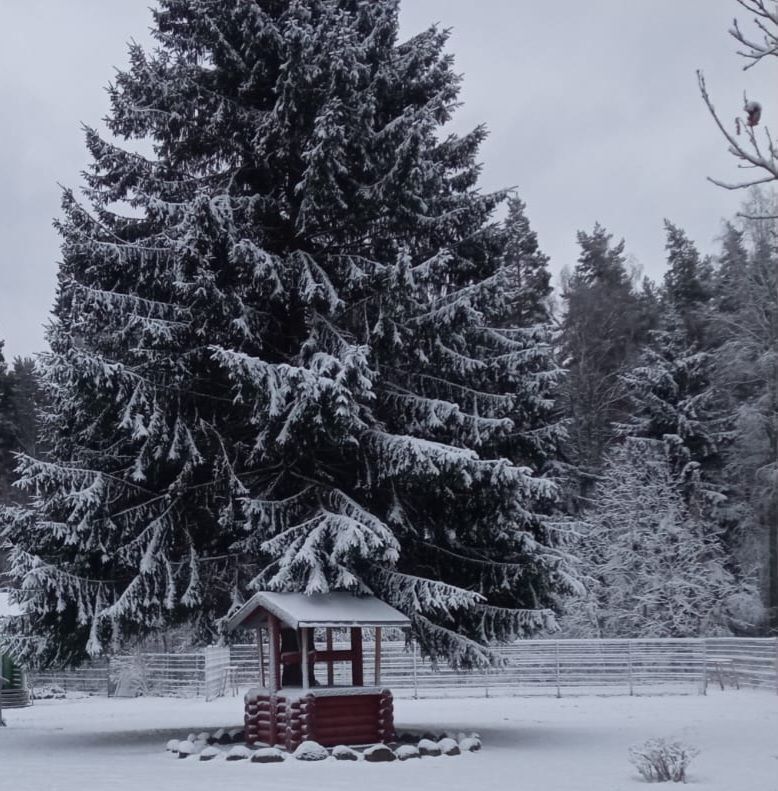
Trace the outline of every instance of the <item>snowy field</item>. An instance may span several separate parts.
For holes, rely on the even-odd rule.
[[[0,731],[0,788],[15,791],[156,791],[162,789],[197,791],[238,791],[261,788],[283,791],[333,791],[352,788],[373,791],[477,791],[484,789],[543,791],[616,791],[646,787],[627,760],[627,746],[654,736],[679,737],[701,749],[688,774],[691,787],[704,791],[778,791],[778,694],[730,691],[706,696],[631,698],[627,697],[547,699],[527,698],[396,701],[398,728],[477,730],[485,741],[482,753],[388,764],[371,764],[328,761],[319,765],[290,761],[277,765],[179,760],[164,752],[165,742],[193,731],[212,730],[241,722],[241,702],[235,697],[208,703],[201,700],[88,698],[38,702],[33,708],[5,712],[9,727]]]

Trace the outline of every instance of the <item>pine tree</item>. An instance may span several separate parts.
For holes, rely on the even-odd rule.
[[[508,200],[508,213],[504,222],[505,242],[505,262],[510,290],[508,301],[510,309],[509,320],[515,328],[548,323],[550,318],[549,298],[553,290],[550,283],[551,277],[548,267],[549,258],[540,250],[536,233],[532,229],[526,213],[526,204],[516,196],[511,196]]]
[[[701,258],[695,246],[681,229],[666,220],[668,263],[661,300],[662,310],[659,328],[651,333],[638,365],[623,376],[631,401],[630,418],[622,428],[629,436],[662,442],[676,482],[685,490],[688,505],[696,500],[696,507],[706,508],[708,513],[723,501],[720,473],[723,447],[729,430],[724,400],[715,383],[716,359],[710,348],[712,331],[709,307],[712,300],[712,270],[709,263]]]
[[[728,307],[717,316],[720,345],[716,350],[718,386],[728,397],[727,405],[733,436],[725,455],[725,476],[731,490],[728,517],[736,532],[743,564],[751,562],[758,568],[763,584],[771,633],[778,634],[778,230],[775,221],[747,220],[740,241],[746,246],[747,254],[735,278],[720,277],[718,301]],[[746,207],[747,214],[754,215],[775,214],[775,210],[757,197],[755,206]],[[737,290],[730,288],[733,278],[737,284]]]
[[[562,623],[566,634],[605,637],[690,637],[728,634],[750,628],[762,611],[755,590],[737,582],[727,567],[725,555],[718,539],[707,530],[704,520],[690,510],[678,489],[661,443],[627,441],[609,451],[587,518],[589,525],[580,548],[581,560],[593,580],[588,596],[573,601]]]
[[[160,48],[150,55],[133,44],[130,69],[116,75],[107,126],[116,138],[151,140],[155,156],[141,155],[86,129],[91,164],[83,203],[66,191],[61,224],[63,257],[47,355],[41,360],[47,408],[43,432],[49,459],[24,458],[21,483],[38,494],[32,508],[17,511],[6,532],[15,545],[14,567],[29,613],[25,627],[37,639],[20,646],[41,661],[75,661],[175,624],[190,622],[209,640],[227,611],[254,589],[373,592],[411,615],[415,635],[428,653],[467,666],[492,660],[484,643],[514,639],[549,623],[556,594],[574,584],[550,514],[558,497],[554,481],[537,474],[557,445],[549,395],[559,376],[545,346],[496,328],[507,326],[503,231],[489,219],[504,195],[479,192],[477,153],[486,131],[440,136],[456,105],[459,81],[444,47],[448,35],[435,27],[398,44],[398,1],[337,0],[161,0],[153,31]]]
[[[568,372],[564,390],[565,410],[570,422],[570,456],[586,478],[596,475],[605,453],[615,438],[614,423],[623,420],[628,413],[628,398],[621,376],[636,360],[647,333],[654,321],[654,295],[645,285],[642,293],[636,292],[624,257],[624,240],[613,245],[612,236],[597,224],[591,234],[579,232],[578,239],[581,250],[577,266],[565,285],[566,312],[561,335],[561,355]]]
[[[13,453],[17,449],[14,420],[14,408],[12,398],[13,394],[11,377],[8,371],[3,352],[4,342],[0,340],[0,505],[10,502],[12,491],[11,486],[15,464]]]
[[[15,357],[10,374],[12,391],[11,398],[14,421],[15,438],[18,449],[34,456],[38,454],[38,410],[41,405],[41,394],[35,369],[35,364],[32,358]]]
[[[748,265],[748,252],[746,248],[743,231],[739,229],[731,222],[726,222],[724,228],[721,243],[721,252],[718,258],[718,265],[715,273],[714,294],[716,313],[730,314],[739,309],[746,297],[744,289],[745,284],[744,273]]]

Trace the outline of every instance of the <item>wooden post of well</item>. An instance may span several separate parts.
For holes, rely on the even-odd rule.
[[[256,634],[260,675],[260,684],[262,688],[266,688],[266,681],[264,661],[264,654],[262,628],[257,626]]]
[[[300,641],[301,653],[300,653],[302,677],[302,686],[304,690],[308,690],[310,687],[310,680],[308,656],[309,635],[308,634],[309,630],[305,627],[300,627]]]
[[[331,687],[334,685],[334,664],[331,656],[327,661],[327,685]],[[333,649],[332,627],[326,627],[326,650],[329,654]]]
[[[269,677],[268,689],[271,695],[276,694],[280,686],[279,626],[277,618],[273,614],[268,614],[269,655],[269,663],[268,670]]]
[[[364,686],[363,663],[362,630],[360,627],[351,627],[351,646],[352,668],[352,685],[356,687]]]
[[[381,659],[382,637],[382,631],[381,627],[375,627],[375,637],[374,674],[374,686],[379,687],[381,684]]]

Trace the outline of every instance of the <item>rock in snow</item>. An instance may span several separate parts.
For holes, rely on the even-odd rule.
[[[424,738],[419,741],[418,748],[421,756],[441,756],[441,749],[437,742]]]
[[[466,752],[475,752],[480,750],[482,746],[480,739],[472,737],[467,737],[460,740],[459,745],[461,751]]]
[[[175,739],[172,739],[167,742],[166,746],[166,750],[170,752],[177,752],[179,747],[180,741]]]
[[[438,742],[438,746],[443,754],[449,756],[461,755],[461,751],[456,741],[451,738],[447,737],[442,739]]]
[[[177,751],[179,758],[186,758],[191,755],[195,754],[199,751],[197,743],[188,739],[179,743]]]
[[[221,755],[223,751],[216,747],[211,745],[204,748],[199,754],[199,761],[209,761],[214,759]]]
[[[397,757],[393,751],[387,746],[383,744],[377,744],[366,749],[363,754],[364,756],[364,760],[368,762],[390,762],[396,760]]]
[[[349,761],[355,761],[359,760],[359,754],[349,746],[340,745],[333,748],[332,753],[333,757],[338,760]]]
[[[266,747],[258,750],[252,755],[251,760],[254,763],[276,763],[283,762],[286,756],[284,752],[278,748],[274,747]]]
[[[305,741],[297,747],[293,754],[296,759],[306,761],[318,761],[323,760],[329,757],[328,751],[321,745],[314,741]]]
[[[411,759],[417,759],[421,757],[419,749],[416,745],[408,744],[403,744],[396,749],[395,752],[396,757],[401,761],[405,761]]]
[[[229,751],[226,758],[227,761],[236,761],[248,759],[252,756],[252,751],[243,745],[234,745]]]

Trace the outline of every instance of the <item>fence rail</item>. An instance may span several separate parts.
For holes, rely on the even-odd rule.
[[[708,638],[700,639],[574,640],[526,640],[498,649],[503,666],[485,671],[461,672],[424,660],[415,645],[407,646],[401,641],[383,642],[381,683],[400,696],[428,697],[502,695],[571,695],[590,694],[639,695],[705,692],[710,683],[723,688],[764,688],[778,691],[778,638]],[[209,699],[234,692],[238,687],[256,684],[261,679],[257,645],[214,647],[187,654],[151,653],[118,656],[69,672],[29,673],[32,688],[56,685],[66,690],[112,695],[204,696]],[[365,681],[372,684],[373,644],[366,641],[364,648]],[[335,665],[335,683],[350,684],[347,665]]]

